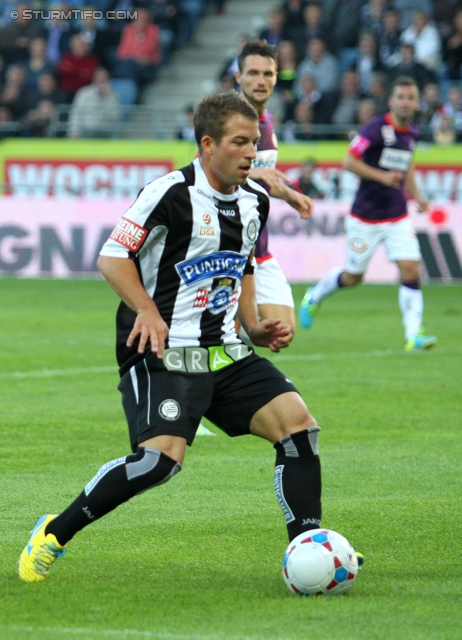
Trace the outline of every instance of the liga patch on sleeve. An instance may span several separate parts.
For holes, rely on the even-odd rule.
[[[132,252],[137,252],[141,246],[148,233],[147,229],[124,217],[123,216],[112,232],[110,238],[118,243]]]

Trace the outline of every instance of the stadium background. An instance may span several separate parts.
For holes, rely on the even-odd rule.
[[[462,148],[456,143],[462,129],[462,106],[452,113],[446,97],[450,84],[461,85],[460,69],[448,66],[445,47],[461,0],[390,0],[384,3],[359,0],[322,0],[319,4],[327,13],[329,46],[333,46],[336,9],[347,8],[335,25],[345,26],[356,54],[362,27],[378,27],[367,11],[379,4],[379,27],[386,6],[399,6],[408,20],[413,7],[431,11],[443,46],[437,76],[437,99],[430,104],[426,93],[418,119],[425,138],[417,147],[417,176],[432,204],[430,214],[414,216],[424,256],[425,324],[440,342],[432,353],[404,353],[397,301],[396,271],[377,254],[368,276],[374,283],[328,299],[311,331],[298,330],[290,349],[276,355],[261,351],[294,380],[322,427],[323,525],[340,531],[366,556],[366,564],[352,592],[344,598],[294,598],[281,578],[281,561],[287,540],[284,522],[273,493],[273,449],[258,438],[227,439],[212,424],[207,425],[218,437],[196,438],[180,477],[125,504],[75,539],[44,585],[23,585],[17,577],[17,561],[35,519],[43,513],[64,508],[102,464],[127,452],[126,423],[116,390],[118,375],[114,355],[114,315],[119,300],[94,269],[99,246],[146,181],[189,162],[197,150],[192,142],[188,108],[206,92],[230,86],[228,72],[242,34],[279,39],[277,9],[295,10],[295,31],[302,25],[299,0],[166,0],[148,0],[152,8],[182,4],[190,12],[189,28],[160,69],[156,80],[135,99],[132,82],[112,82],[122,102],[119,121],[94,117],[99,133],[70,139],[69,119],[73,104],[18,101],[18,114],[9,114],[0,97],[0,433],[0,536],[3,556],[0,568],[0,639],[5,640],[301,640],[461,640],[460,581],[461,365]],[[349,140],[360,124],[357,117],[343,125],[326,122],[316,93],[295,98],[315,108],[302,112],[314,122],[297,123],[285,116],[281,94],[291,79],[286,72],[269,109],[275,114],[280,141],[280,167],[295,179],[302,161],[311,156],[319,165],[313,177],[322,194],[312,221],[302,223],[297,214],[275,200],[271,217],[271,247],[293,283],[294,300],[298,306],[308,281],[341,264],[344,250],[343,223],[355,186],[355,178],[339,168]],[[17,0],[0,0],[0,95],[8,83],[4,31],[9,12],[18,8]],[[96,30],[76,20],[70,27],[91,40]],[[33,9],[59,8],[45,0],[31,0]],[[110,37],[109,59],[114,52],[113,26],[96,39]],[[442,116],[449,117],[449,131],[438,137]],[[92,8],[105,9],[107,0],[92,0]],[[81,8],[78,0],[66,0],[65,7]],[[23,65],[29,62],[29,49],[23,47]]]
[[[73,275],[97,277],[96,256],[104,240],[144,185],[155,178],[190,162],[196,151],[194,143],[183,141],[125,141],[7,140],[0,144],[0,175],[4,190],[0,215],[0,272],[30,277],[43,276],[69,277]],[[310,282],[318,279],[330,268],[339,264],[339,258],[344,252],[344,222],[356,183],[355,176],[341,170],[341,160],[346,151],[345,142],[318,142],[310,144],[309,153],[319,163],[312,178],[325,198],[317,201],[312,221],[301,221],[297,213],[284,202],[273,199],[270,221],[270,247],[291,282]],[[456,144],[444,150],[428,145],[416,152],[416,175],[424,193],[433,202],[430,211],[424,215],[416,214],[410,204],[424,259],[424,279],[448,282],[462,279],[462,184],[461,147]],[[279,167],[295,180],[299,174],[300,163],[307,155],[306,144],[287,144],[281,143]],[[374,257],[367,275],[368,282],[393,282],[397,279],[394,266],[389,264],[382,248]]]
[[[0,194],[0,273],[28,276],[96,276],[95,255],[104,237],[145,183],[170,170],[188,164],[196,152],[190,118],[194,104],[207,92],[232,89],[237,52],[248,38],[263,37],[280,49],[280,75],[269,107],[274,116],[280,142],[279,167],[296,180],[301,162],[309,156],[319,165],[312,178],[324,198],[317,203],[314,219],[303,223],[285,203],[273,201],[271,220],[271,248],[292,282],[315,281],[343,255],[343,223],[357,183],[355,176],[340,168],[349,141],[367,117],[387,110],[384,92],[397,73],[414,76],[421,89],[421,107],[416,119],[423,135],[416,152],[417,180],[433,206],[427,215],[413,215],[424,258],[423,279],[447,282],[461,279],[462,148],[458,143],[462,136],[462,4],[457,0],[328,0],[318,1],[214,0],[95,0],[91,3],[0,0]],[[366,277],[371,282],[395,282],[395,271],[379,250]],[[145,44],[152,47],[142,53],[131,47],[135,27],[141,29]],[[108,72],[107,82],[96,86],[92,70],[100,63]],[[55,89],[45,96],[39,79],[44,75],[54,76]],[[412,61],[407,60],[402,48],[410,44],[414,49]],[[320,56],[312,48],[315,41],[325,42]],[[33,19],[27,19],[26,10],[36,10]],[[61,11],[59,19],[49,11]]]

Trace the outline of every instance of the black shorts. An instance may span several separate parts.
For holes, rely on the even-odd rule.
[[[122,401],[129,427],[132,450],[136,450],[138,444],[154,436],[165,435],[182,436],[191,445],[202,416],[206,417],[231,437],[248,434],[252,417],[258,410],[280,394],[297,390],[293,383],[267,359],[259,357],[252,351],[251,355],[217,371],[200,373],[171,372],[166,369],[162,361],[153,356],[138,363],[123,376],[118,387],[122,394]]]

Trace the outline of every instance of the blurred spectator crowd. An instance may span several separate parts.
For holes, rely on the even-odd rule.
[[[279,52],[279,73],[276,89],[269,105],[278,125],[281,138],[286,141],[347,138],[372,117],[386,112],[389,84],[399,75],[413,76],[421,89],[421,108],[417,119],[426,139],[445,144],[462,140],[462,0],[287,0],[272,9],[266,26],[257,36],[276,46]],[[193,43],[198,21],[209,11],[224,12],[224,0],[89,0],[83,4],[78,0],[32,0],[30,5],[17,0],[0,0],[0,137],[15,135],[34,137],[50,135],[50,124],[59,110],[57,105],[69,105],[67,132],[68,137],[102,137],[110,135],[111,123],[120,122],[123,106],[140,103],[145,87],[155,82],[161,67],[168,64],[174,53]],[[234,88],[236,61],[234,57],[226,62],[219,77],[222,91]],[[192,111],[190,107],[184,129],[177,137],[190,138]],[[241,45],[249,38],[243,35]]]
[[[415,79],[421,91],[421,108],[416,120],[426,139],[445,144],[462,140],[462,0],[287,0],[271,11],[267,25],[257,36],[276,46],[279,52],[279,73],[275,92],[268,107],[279,123],[280,136],[286,141],[352,137],[360,126],[376,115],[384,114],[387,109],[389,87],[396,77],[404,75]],[[231,85],[236,60],[229,60],[222,69],[220,81],[224,90]],[[327,136],[323,127],[315,125],[331,125]],[[241,47],[249,37],[242,36]]]
[[[122,106],[139,103],[144,87],[155,82],[160,68],[168,64],[173,53],[193,43],[198,21],[210,10],[222,14],[225,0],[87,0],[64,0],[60,1],[32,0],[30,4],[18,0],[0,0],[0,137],[15,135],[36,137],[49,135],[49,127],[58,110],[57,105],[70,105],[68,136],[73,137],[98,137],[109,135],[110,123],[120,120]]]

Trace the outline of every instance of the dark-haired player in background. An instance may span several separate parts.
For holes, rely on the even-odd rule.
[[[362,178],[346,225],[347,239],[347,254],[345,268],[336,268],[331,271],[306,293],[299,310],[299,319],[304,328],[311,327],[316,313],[323,299],[341,288],[353,286],[361,282],[369,262],[380,243],[384,243],[389,261],[395,262],[400,272],[399,303],[402,314],[405,336],[404,348],[408,351],[432,348],[436,343],[436,337],[422,335],[423,296],[420,286],[420,248],[407,209],[405,188],[415,200],[420,213],[428,210],[428,203],[416,184],[413,160],[413,151],[420,132],[411,123],[419,105],[419,93],[417,85],[412,78],[401,76],[392,84],[388,114],[374,118],[364,126],[350,144],[349,152],[344,161],[344,167]]]
[[[244,97],[256,110],[259,115],[259,128],[261,136],[257,146],[257,156],[253,163],[250,178],[262,184],[271,196],[282,199],[299,212],[301,217],[305,219],[312,217],[313,203],[309,197],[296,191],[285,184],[290,181],[284,173],[276,169],[278,153],[278,144],[271,115],[266,108],[267,103],[273,92],[277,79],[278,56],[276,47],[270,45],[264,40],[252,40],[245,44],[238,57],[239,70],[236,74],[236,80]],[[283,324],[290,324],[295,335],[295,319],[294,304],[291,288],[277,261],[271,254],[268,247],[268,227],[265,226],[257,244],[255,253],[257,264],[255,276],[258,311],[261,318],[281,318]]]

